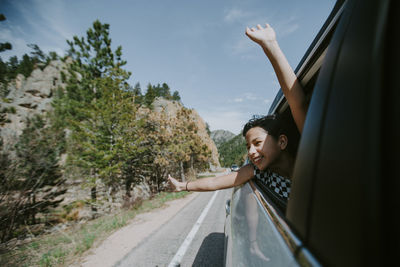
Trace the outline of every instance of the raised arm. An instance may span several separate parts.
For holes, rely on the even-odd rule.
[[[289,64],[285,56],[281,50],[276,39],[276,35],[272,27],[270,27],[267,23],[264,29],[259,23],[256,28],[246,28],[246,35],[252,40],[261,46],[272,65],[281,87],[290,107],[295,122],[300,133],[302,132],[307,110],[305,97],[303,89],[290,65]]]
[[[253,166],[249,164],[244,166],[237,172],[233,172],[227,175],[215,177],[204,178],[198,179],[194,181],[184,182],[180,182],[175,179],[169,175],[168,179],[169,179],[170,183],[175,187],[175,191],[182,191],[186,190],[191,191],[213,191],[221,189],[231,188],[232,187],[237,186],[246,182],[254,176],[253,171]]]

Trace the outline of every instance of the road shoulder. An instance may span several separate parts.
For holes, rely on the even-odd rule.
[[[153,210],[149,212],[137,215],[130,224],[120,229],[107,238],[98,246],[90,250],[87,256],[74,266],[90,267],[94,266],[98,267],[103,266],[113,266],[140,243],[154,232],[171,218],[196,197],[200,193],[194,192],[185,197],[185,198],[173,200],[165,203],[163,207]]]

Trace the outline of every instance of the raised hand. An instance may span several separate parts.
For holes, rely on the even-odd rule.
[[[301,133],[303,128],[307,110],[307,104],[302,86],[301,85],[282,51],[281,50],[277,41],[275,32],[269,24],[266,24],[264,29],[259,23],[256,28],[246,28],[246,35],[253,41],[260,45],[271,63],[274,69],[280,85],[290,107],[293,117],[298,129]]]
[[[266,24],[264,29],[259,23],[256,28],[251,28],[247,27],[246,30],[246,35],[252,40],[262,46],[265,46],[272,42],[276,41],[276,36],[275,32],[272,27],[268,24]]]

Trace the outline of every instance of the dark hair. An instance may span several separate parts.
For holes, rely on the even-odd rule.
[[[252,128],[259,127],[265,130],[268,134],[272,136],[277,140],[281,134],[285,135],[288,139],[288,143],[287,150],[294,158],[296,156],[300,135],[291,115],[275,114],[259,117],[253,116],[245,125],[242,133],[245,138],[247,132]]]

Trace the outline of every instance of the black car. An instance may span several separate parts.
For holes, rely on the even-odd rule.
[[[227,202],[225,230],[225,266],[377,266],[396,265],[399,246],[398,200],[400,175],[398,169],[400,142],[400,72],[399,67],[400,1],[392,0],[339,0],[299,64],[295,71],[304,88],[309,100],[309,107],[297,155],[289,201],[283,205],[274,200],[263,187],[252,180],[244,185],[234,189],[231,200]],[[291,114],[286,100],[280,90],[270,108],[269,114],[279,113]]]

